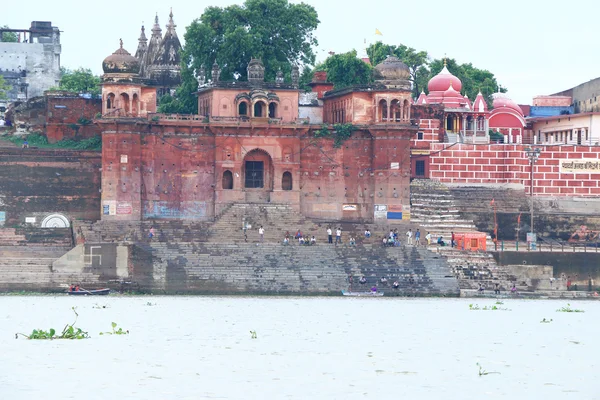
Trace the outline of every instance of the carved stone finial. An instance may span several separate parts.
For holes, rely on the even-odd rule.
[[[120,46],[121,50],[123,47],[123,42],[121,38],[120,39]]]

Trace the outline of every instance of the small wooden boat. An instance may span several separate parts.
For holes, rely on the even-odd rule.
[[[377,297],[384,296],[384,292],[376,292],[370,291],[354,292],[350,291],[342,290],[342,295],[346,296],[363,297]]]
[[[108,295],[110,292],[110,288],[95,289],[89,290],[80,288],[79,291],[67,291],[67,294],[70,295],[84,296],[87,295]]]

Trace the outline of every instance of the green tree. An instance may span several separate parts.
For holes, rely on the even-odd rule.
[[[245,79],[247,74],[246,67],[251,58],[260,58],[265,65],[265,80],[274,80],[276,72],[281,69],[288,78],[292,63],[303,65],[313,65],[315,61],[313,46],[318,44],[314,34],[319,22],[317,12],[313,7],[303,3],[292,4],[285,0],[247,0],[241,5],[232,5],[224,8],[216,7],[207,7],[199,19],[194,20],[187,29],[185,35],[186,46],[182,54],[182,84],[177,93],[176,105],[180,112],[196,112],[194,93],[197,89],[197,83],[193,73],[202,66],[206,68],[208,78],[213,63],[217,62],[221,69],[221,80],[232,80],[235,73],[239,74],[241,79]]]
[[[100,78],[92,73],[90,69],[80,68],[72,70],[61,68],[61,79],[59,85],[59,90],[66,90],[78,93],[89,93],[93,95],[100,95]]]
[[[413,96],[417,97],[427,84],[427,79],[429,75],[429,71],[427,67],[429,62],[429,54],[425,51],[418,51],[411,47],[408,47],[402,44],[397,45],[387,45],[380,41],[367,47],[367,53],[373,65],[377,65],[386,59],[386,57],[392,55],[397,57],[407,65],[410,71],[412,85],[413,87]]]
[[[312,80],[316,71],[327,71],[327,81],[334,84],[335,89],[338,89],[354,85],[365,85],[373,82],[373,67],[357,57],[357,51],[353,50],[346,53],[330,55],[325,61],[317,64],[313,70],[309,67],[305,67],[300,77],[300,87],[306,91],[312,90],[308,85]]]
[[[13,32],[2,32],[1,42],[17,42],[18,40],[18,38],[17,33]],[[1,27],[3,28],[8,29],[10,28],[6,25],[5,25]]]
[[[5,81],[3,76],[1,74],[0,76],[0,99],[4,99],[7,98],[7,92],[12,87],[8,85]]]
[[[492,94],[499,91],[505,93],[507,89],[498,85],[497,81],[493,73],[489,71],[476,68],[471,63],[459,64],[453,59],[446,59],[447,69],[461,80],[462,84],[462,88],[461,92],[466,95],[473,101],[480,90],[491,109],[493,99]],[[430,64],[430,73],[427,79],[429,79],[436,75],[442,70],[444,63],[443,59],[435,59]]]
[[[357,57],[356,49],[349,52],[340,54],[335,54],[327,58],[323,63],[318,65],[314,70],[323,70],[327,72],[327,80],[332,83],[336,89],[356,85],[370,84],[373,80],[372,71],[372,67]]]

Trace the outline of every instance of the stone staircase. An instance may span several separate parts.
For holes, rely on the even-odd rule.
[[[38,291],[54,286],[58,287],[65,283],[52,272],[52,263],[68,251],[69,247],[62,247],[31,245],[26,247],[22,246],[6,246],[2,245],[0,248],[0,291]]]
[[[520,282],[515,275],[512,274],[509,267],[498,265],[493,257],[491,253],[477,252],[466,252],[448,248],[439,251],[446,259],[454,275],[458,280],[461,290],[478,290],[480,282],[487,292],[493,291],[497,282],[502,292],[510,291],[514,283],[519,292],[530,291],[534,289],[525,282]]]
[[[420,225],[423,238],[427,232],[431,232],[432,238],[437,239],[441,234],[447,242],[451,237],[451,232],[472,232],[478,230],[472,221],[462,217],[453,195],[446,186],[439,182],[434,180],[426,180],[416,179],[411,182],[411,223]]]
[[[154,276],[151,289],[168,293],[234,293],[339,294],[340,290],[349,288],[353,291],[368,291],[374,284],[388,295],[458,295],[458,284],[443,258],[425,249],[411,246],[390,247],[368,244],[355,246],[319,244],[312,246],[289,245],[285,246],[276,242],[254,243],[167,243],[153,242],[136,245],[144,252],[152,255]],[[391,289],[395,280],[400,284],[398,289]],[[387,284],[381,285],[381,277],[387,278]],[[363,276],[368,280],[360,285],[359,280]]]

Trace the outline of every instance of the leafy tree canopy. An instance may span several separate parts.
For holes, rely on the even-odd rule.
[[[2,36],[1,41],[4,42],[17,42],[18,40],[18,38],[17,33],[13,32],[2,32]],[[8,29],[10,28],[6,25],[5,25],[1,27],[4,28]]]
[[[59,85],[59,90],[66,90],[78,93],[89,93],[93,95],[100,95],[100,78],[92,73],[90,69],[80,68],[74,70],[70,70],[65,68],[61,68],[61,79]]]
[[[356,49],[352,51],[340,54],[335,54],[327,58],[324,62],[319,64],[315,67],[315,71],[326,71],[328,81],[334,84],[334,87],[337,89],[353,85],[370,84],[373,80],[372,71],[372,67],[357,57]]]
[[[4,99],[7,98],[7,92],[10,88],[10,87],[5,81],[3,76],[1,74],[0,76],[0,99]]]
[[[176,109],[180,112],[196,112],[196,100],[192,94],[197,88],[197,83],[194,77],[194,71],[204,66],[209,77],[212,65],[215,61],[221,66],[221,80],[233,80],[234,73],[240,74],[240,79],[245,79],[247,74],[246,67],[251,58],[260,58],[265,65],[265,80],[274,80],[276,72],[281,69],[287,77],[291,70],[291,63],[313,65],[315,61],[314,47],[317,43],[314,32],[319,22],[317,12],[313,7],[303,3],[292,4],[286,0],[247,0],[241,5],[232,5],[224,8],[218,7],[207,7],[199,19],[194,20],[184,34],[186,46],[182,54],[182,84],[177,93]]]

